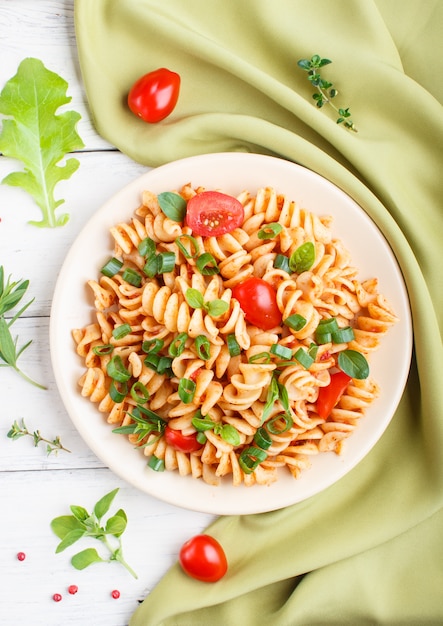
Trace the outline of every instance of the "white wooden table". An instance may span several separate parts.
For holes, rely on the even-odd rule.
[[[0,0],[0,89],[16,73],[19,63],[26,57],[37,57],[49,69],[61,75],[69,83],[68,94],[72,99],[69,108],[83,115],[77,129],[86,146],[78,156],[80,168],[71,178],[56,187],[57,196],[66,199],[62,209],[70,214],[70,221],[62,228],[40,229],[28,224],[28,220],[39,219],[41,213],[29,196],[18,188],[0,185],[0,264],[14,280],[30,279],[30,286],[23,302],[36,298],[28,310],[13,326],[13,334],[19,336],[19,344],[33,340],[18,362],[30,376],[47,386],[47,391],[30,385],[9,368],[0,368],[0,623],[9,626],[93,625],[124,626],[137,606],[175,561],[180,547],[184,541],[204,528],[214,517],[181,509],[159,501],[134,489],[113,474],[86,446],[70,421],[56,388],[50,362],[49,341],[49,315],[56,278],[67,251],[84,224],[109,196],[148,169],[128,159],[97,135],[90,120],[78,64],[73,21],[73,0]],[[50,528],[50,521],[56,516],[68,514],[71,503],[91,507],[103,495],[117,487],[121,488],[111,509],[124,508],[128,516],[128,527],[123,536],[124,556],[139,576],[135,581],[119,563],[96,564],[82,571],[75,570],[70,562],[75,546],[59,554],[54,554],[58,540]],[[57,436],[70,451],[47,456],[43,444],[35,448],[30,436],[14,441],[6,437],[13,421],[22,419],[30,430],[40,429],[42,435],[51,439]],[[0,155],[0,180],[22,166]],[[68,593],[69,585],[78,585],[78,592],[74,595]],[[111,591],[120,590],[120,599],[112,599]],[[52,600],[55,593],[63,595],[60,603]],[[26,553],[25,561],[17,558],[18,552]]]

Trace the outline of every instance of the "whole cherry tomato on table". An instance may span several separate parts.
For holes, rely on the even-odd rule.
[[[238,300],[248,322],[264,330],[269,330],[281,324],[282,320],[282,315],[278,307],[274,287],[262,279],[254,277],[250,277],[243,282],[233,287],[232,292],[233,297]]]
[[[195,452],[201,448],[202,444],[197,441],[197,434],[184,435],[181,430],[175,430],[166,425],[164,433],[167,444],[171,446],[176,450],[187,453]]]
[[[187,203],[186,216],[186,223],[192,230],[194,234],[205,236],[218,236],[228,233],[241,226],[244,220],[244,210],[243,206],[237,198],[215,191],[204,191],[192,197]]]
[[[181,549],[179,555],[179,562],[184,571],[190,576],[198,580],[206,582],[215,582],[221,579],[226,573],[228,566],[226,555],[222,547],[218,541],[209,535],[201,534],[193,537],[184,544]]]
[[[136,81],[130,90],[128,96],[128,105],[131,111],[146,122],[151,123],[156,123],[166,118],[172,112],[176,105],[178,100],[181,80],[178,74],[165,68],[160,68],[146,74]]]

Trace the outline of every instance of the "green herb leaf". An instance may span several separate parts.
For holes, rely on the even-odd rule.
[[[198,290],[193,288],[186,289],[185,298],[188,304],[194,309],[203,308],[204,302],[203,295]]]
[[[204,307],[208,314],[213,317],[218,317],[224,314],[228,310],[229,306],[227,302],[223,300],[217,299],[204,303]]]
[[[312,242],[308,241],[303,244],[296,249],[292,254],[289,261],[289,265],[291,270],[299,274],[310,269],[315,261],[315,247]]]
[[[55,211],[65,201],[54,199],[54,189],[59,181],[69,179],[79,166],[79,161],[74,158],[68,158],[62,166],[58,165],[67,153],[82,149],[84,145],[75,128],[80,116],[76,111],[66,111],[57,115],[58,108],[72,101],[66,94],[68,84],[63,78],[46,68],[40,60],[33,58],[26,58],[20,64],[16,75],[6,83],[0,95],[0,113],[10,118],[4,120],[0,140],[0,151],[5,156],[22,161],[25,170],[10,173],[2,180],[3,184],[20,187],[32,196],[42,213],[42,221],[29,221],[32,225],[40,227],[50,227],[63,226],[70,219],[66,213],[56,217]]]
[[[83,522],[88,519],[90,515],[86,509],[80,506],[72,505],[70,508],[75,518],[81,522]]]
[[[100,556],[95,548],[88,548],[74,555],[71,560],[71,564],[78,570],[82,570],[91,565],[95,563],[106,562]]]
[[[94,509],[94,513],[99,521],[108,511],[115,497],[119,490],[118,487],[104,496],[95,504]]]
[[[84,529],[84,526],[78,519],[71,515],[64,515],[53,519],[50,525],[53,531],[59,539],[63,539],[71,532],[75,530],[79,530]]]
[[[170,191],[160,193],[157,197],[160,208],[165,215],[170,219],[177,222],[181,222],[185,219],[187,203],[179,194]]]
[[[338,365],[342,371],[352,378],[359,379],[366,379],[369,375],[369,365],[364,355],[357,351],[349,349],[339,352],[338,359]]]
[[[67,534],[65,536],[59,544],[56,549],[56,553],[60,553],[68,547],[72,545],[77,541],[83,537],[87,532],[85,528],[78,528],[73,530]]]
[[[240,435],[236,428],[230,424],[224,424],[221,429],[220,435],[223,440],[230,444],[234,446],[238,446],[241,442]]]
[[[127,522],[123,517],[119,515],[114,516],[109,518],[106,523],[105,530],[107,534],[111,534],[118,537],[123,533],[126,528]]]

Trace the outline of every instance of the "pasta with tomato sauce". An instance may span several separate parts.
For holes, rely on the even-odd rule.
[[[255,196],[245,190],[236,198],[186,184],[179,192],[143,193],[142,202],[127,223],[120,223],[109,229],[115,243],[111,258],[103,267],[99,277],[88,282],[94,301],[93,322],[73,331],[77,351],[86,368],[79,382],[82,395],[94,402],[118,435],[123,435],[146,455],[151,469],[176,471],[217,486],[223,478],[235,485],[271,484],[283,470],[296,478],[310,466],[312,456],[325,452],[341,453],[345,442],[379,393],[379,387],[369,374],[368,358],[397,319],[386,298],[378,292],[377,278],[360,281],[344,244],[333,236],[331,217],[314,215],[268,186],[258,190]],[[231,221],[223,227],[227,210]]]

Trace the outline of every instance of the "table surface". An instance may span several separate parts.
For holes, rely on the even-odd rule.
[[[0,521],[0,622],[8,626],[43,626],[80,624],[124,626],[138,605],[176,560],[179,549],[184,541],[204,528],[214,519],[212,515],[185,510],[157,500],[131,487],[110,471],[83,442],[66,412],[56,386],[50,360],[49,325],[51,302],[57,276],[69,248],[91,215],[114,193],[147,170],[116,150],[96,133],[90,118],[80,74],[75,41],[73,0],[0,0],[0,89],[16,73],[19,63],[28,56],[40,59],[48,69],[61,75],[68,83],[69,108],[81,114],[78,131],[86,147],[76,155],[81,165],[71,178],[56,186],[56,196],[66,199],[61,210],[70,214],[70,221],[62,228],[37,228],[27,222],[40,218],[40,211],[24,190],[0,184],[0,264],[14,280],[29,279],[30,284],[23,303],[35,298],[30,307],[13,325],[13,335],[19,337],[19,345],[32,341],[18,363],[24,371],[47,387],[44,391],[27,383],[10,368],[0,368],[0,385],[2,401],[0,424],[0,500],[3,506]],[[111,509],[124,508],[128,517],[128,525],[122,539],[125,558],[138,574],[136,580],[118,563],[95,564],[79,572],[69,562],[76,550],[74,546],[59,554],[54,553],[58,540],[50,528],[50,521],[55,517],[69,514],[71,503],[91,507],[101,496],[117,487],[119,491]],[[70,451],[47,455],[43,444],[35,447],[31,436],[13,440],[6,436],[13,422],[23,420],[30,431],[39,429],[44,437],[51,439],[57,436]],[[0,155],[0,179],[22,167],[17,162]],[[78,585],[78,592],[74,595],[68,593],[69,585]],[[120,599],[112,599],[111,591],[120,590]],[[53,601],[54,593],[62,594],[62,602]],[[23,562],[16,557],[19,551],[27,555]]]

